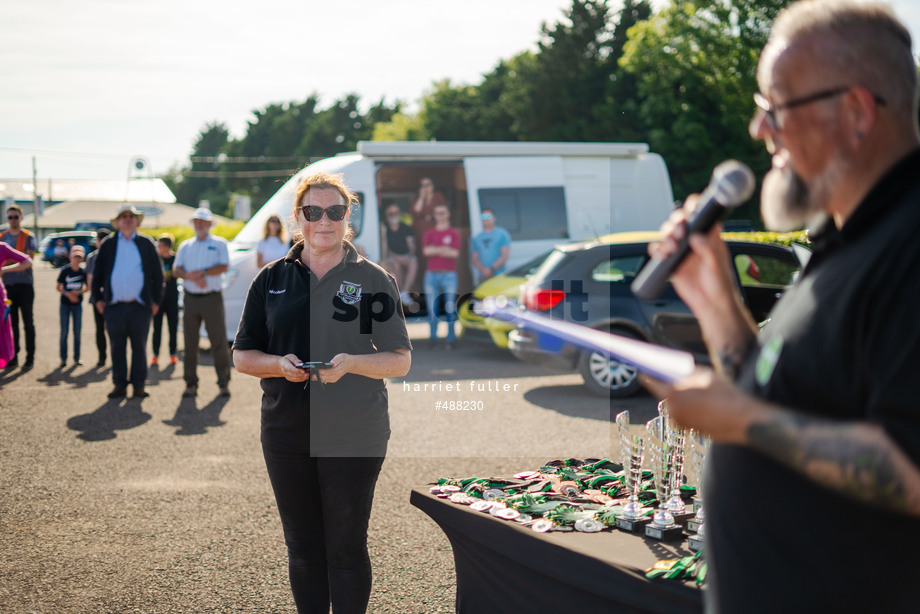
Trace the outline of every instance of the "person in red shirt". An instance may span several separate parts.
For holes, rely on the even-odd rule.
[[[433,180],[428,177],[421,178],[418,196],[411,206],[409,212],[412,218],[412,226],[415,237],[416,246],[423,245],[425,233],[436,225],[434,211],[435,207],[442,204],[447,205],[448,201],[441,192],[435,190]],[[426,266],[424,252],[419,257],[419,263],[418,270],[426,271]]]
[[[435,227],[425,232],[423,240],[423,253],[427,259],[426,271],[424,278],[424,289],[430,326],[430,340],[432,347],[438,345],[438,303],[442,304],[448,326],[445,349],[452,349],[456,341],[455,325],[456,317],[456,303],[458,287],[457,262],[461,247],[461,239],[459,231],[450,226],[450,212],[446,202],[435,206],[433,212],[435,220]]]

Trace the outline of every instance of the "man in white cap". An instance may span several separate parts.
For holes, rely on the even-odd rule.
[[[231,359],[229,350],[221,288],[221,275],[227,270],[229,263],[229,253],[227,240],[209,233],[215,219],[208,208],[198,208],[193,215],[192,220],[196,236],[185,241],[178,247],[172,275],[183,280],[184,304],[183,320],[184,334],[184,378],[187,386],[182,396],[191,398],[197,394],[198,380],[197,374],[199,330],[203,321],[210,343],[220,396],[229,396],[230,367]]]
[[[110,342],[114,388],[108,395],[112,399],[126,396],[128,382],[133,386],[135,399],[150,396],[144,391],[147,372],[146,344],[152,318],[158,310],[164,288],[162,265],[152,238],[137,231],[144,217],[144,213],[129,205],[123,205],[111,222],[118,232],[99,245],[91,285],[91,300],[97,311],[103,315]],[[130,374],[127,363],[127,346],[130,341],[132,352]]]

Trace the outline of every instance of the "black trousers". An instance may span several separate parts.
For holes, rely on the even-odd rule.
[[[125,387],[129,382],[136,388],[144,388],[147,373],[146,352],[147,338],[151,321],[151,308],[135,301],[134,303],[123,303],[107,304],[104,310],[105,322],[110,341],[113,381],[116,386]],[[130,342],[132,355],[130,375],[128,371],[127,354],[127,347]]]
[[[19,328],[20,316],[22,320],[25,339],[25,359],[28,363],[34,360],[35,348],[35,331],[33,315],[33,308],[35,293],[33,284],[13,284],[6,287],[7,297],[11,302],[10,310],[11,324],[13,334],[15,355],[13,359],[18,358],[20,347],[20,332]]]
[[[290,582],[298,614],[328,614],[331,602],[335,614],[362,614],[366,611],[371,589],[372,573],[367,548],[367,531],[375,486],[384,457],[338,457],[322,458],[310,457],[309,453],[278,449],[263,445],[263,453],[282,522],[288,553]]]
[[[103,315],[99,313],[94,304],[91,304],[92,312],[94,317],[95,327],[95,341],[99,358],[98,363],[105,363],[107,355],[107,339],[105,329],[105,320]]]
[[[163,320],[165,315],[167,320],[168,332],[168,344],[169,354],[172,356],[177,354],[177,336],[179,316],[179,312],[178,297],[174,300],[165,300],[160,305],[158,313],[153,317],[152,348],[153,356],[158,356],[160,349],[162,336]]]

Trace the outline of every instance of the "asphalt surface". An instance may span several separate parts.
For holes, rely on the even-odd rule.
[[[110,366],[95,368],[94,319],[85,305],[82,336],[84,366],[58,367],[59,318],[54,269],[42,262],[35,267],[37,351],[35,368],[0,371],[0,613],[106,613],[293,612],[280,524],[262,460],[258,437],[261,390],[256,379],[233,372],[230,399],[220,397],[207,351],[201,355],[199,397],[183,400],[182,364],[150,369],[147,400],[105,398],[112,386]],[[450,545],[436,524],[408,502],[409,489],[445,477],[508,475],[535,467],[552,458],[609,456],[619,448],[611,443],[610,416],[630,408],[637,423],[653,417],[655,402],[647,396],[615,403],[586,394],[579,376],[525,365],[497,349],[467,343],[450,352],[418,344],[408,377],[390,382],[391,444],[378,484],[369,533],[369,545],[375,578],[368,612],[415,614],[454,611],[455,579]],[[428,336],[425,323],[409,326],[415,340]]]

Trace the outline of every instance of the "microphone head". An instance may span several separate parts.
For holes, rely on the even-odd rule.
[[[734,208],[749,200],[753,193],[756,183],[755,177],[751,169],[745,164],[739,161],[730,159],[723,162],[715,167],[709,186],[713,191],[717,202],[726,208]]]

